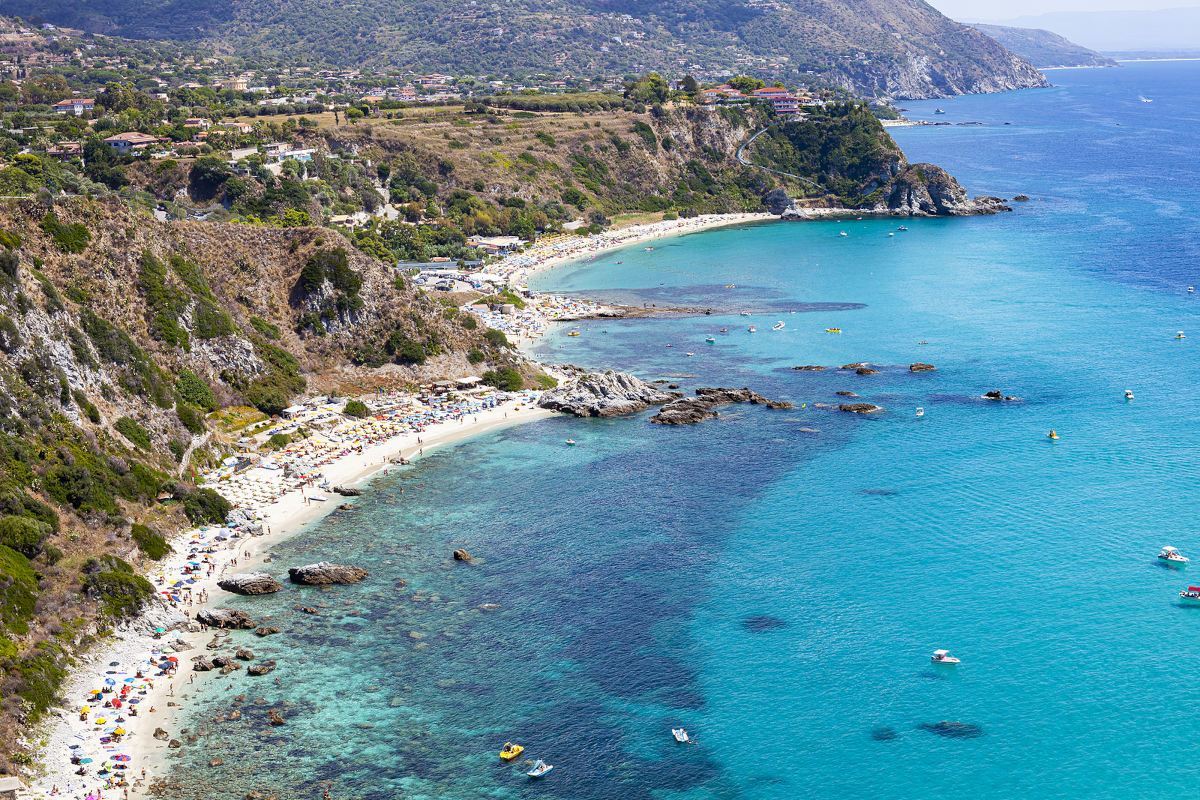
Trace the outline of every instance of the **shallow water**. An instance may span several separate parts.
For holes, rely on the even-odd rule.
[[[206,735],[175,760],[174,778],[218,798],[274,785],[285,796],[319,796],[312,783],[331,780],[337,798],[733,798],[918,796],[1148,798],[1183,796],[1200,772],[1186,757],[1200,688],[1188,676],[1200,638],[1200,611],[1176,605],[1187,577],[1154,562],[1163,543],[1200,555],[1200,537],[1191,521],[1200,427],[1195,296],[1197,241],[1195,136],[1198,64],[1173,63],[1051,73],[1056,89],[938,101],[944,121],[984,121],[986,126],[905,129],[894,134],[911,159],[943,164],[974,192],[1035,197],[1002,217],[943,220],[877,220],[744,226],[659,241],[537,276],[535,286],[638,302],[716,308],[714,316],[587,322],[542,341],[546,358],[670,378],[682,386],[741,385],[797,404],[793,412],[731,406],[718,421],[667,429],[645,420],[549,420],[487,435],[374,482],[357,504],[280,546],[271,568],[326,558],[365,566],[372,576],[360,586],[296,590],[233,602],[285,631],[265,640],[239,634],[260,657],[278,657],[277,673],[221,681],[188,722]],[[839,389],[888,409],[868,419],[814,406],[839,401]],[[875,364],[879,374],[795,371],[792,366]],[[556,770],[537,783],[523,777],[530,758],[546,757]],[[933,667],[927,656],[941,646],[964,659],[960,668]],[[209,722],[245,690],[242,721]],[[516,766],[495,756],[508,739],[528,748]],[[668,729],[682,724],[699,743],[676,745]],[[1005,404],[979,399],[989,388],[1022,398]],[[265,709],[283,708],[288,725],[268,728]],[[458,546],[477,557],[471,566],[451,561]],[[933,118],[933,103],[912,105],[911,116]],[[909,373],[913,361],[936,364],[936,372]]]

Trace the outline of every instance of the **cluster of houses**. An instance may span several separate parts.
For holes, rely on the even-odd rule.
[[[699,99],[706,103],[759,100],[769,103],[776,115],[792,115],[801,113],[803,106],[821,105],[820,99],[804,94],[793,94],[784,88],[774,87],[764,87],[748,94],[726,84],[717,87],[700,90]]]

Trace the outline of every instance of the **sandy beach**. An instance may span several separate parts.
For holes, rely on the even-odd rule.
[[[191,656],[203,652],[214,631],[201,631],[197,623],[156,637],[155,630],[181,623],[207,605],[220,606],[230,595],[217,587],[217,581],[229,575],[256,570],[272,546],[337,508],[341,500],[307,501],[305,491],[291,491],[261,511],[261,535],[240,535],[217,541],[218,529],[185,531],[171,542],[176,551],[154,566],[147,578],[178,576],[191,557],[188,550],[193,541],[211,547],[210,574],[198,576],[189,593],[193,600],[179,603],[177,609],[160,600],[82,659],[61,693],[65,702],[39,731],[36,759],[45,770],[22,795],[29,798],[80,797],[93,793],[122,797],[123,787],[104,789],[105,777],[96,775],[105,758],[115,754],[127,756],[128,797],[146,797],[151,783],[166,772],[164,757],[170,740],[179,737],[178,724],[183,702],[220,672],[191,672]],[[510,401],[470,416],[431,425],[419,434],[401,435],[335,460],[323,470],[330,485],[359,485],[383,470],[396,469],[390,462],[401,459],[413,460],[468,437],[553,415],[527,402]],[[115,746],[100,744],[104,727],[95,721],[104,713],[116,719],[122,711],[102,708],[88,697],[93,690],[105,686],[105,680],[134,687],[127,697],[137,700],[138,715],[124,717],[120,724],[126,732]],[[151,654],[172,655],[180,660],[177,674],[152,678]],[[230,679],[246,682],[248,688],[268,677],[252,678],[239,669]],[[75,774],[79,766],[72,763],[72,754],[92,760],[82,765],[89,773],[84,776]],[[80,718],[80,709],[91,704],[92,712],[86,721]],[[153,737],[159,727],[166,732],[166,740]],[[266,565],[273,574],[285,567]]]
[[[192,672],[192,657],[203,652],[214,634],[192,621],[201,607],[221,605],[231,596],[216,585],[220,579],[237,573],[261,570],[277,574],[285,565],[262,565],[270,547],[334,510],[342,500],[335,495],[315,502],[312,491],[289,490],[257,508],[262,532],[255,534],[219,528],[183,531],[171,542],[176,551],[154,566],[147,576],[160,590],[183,576],[193,580],[175,608],[161,599],[82,658],[62,691],[64,702],[37,731],[36,759],[42,770],[23,796],[33,798],[66,797],[83,799],[88,794],[143,797],[168,768],[164,758],[171,740],[177,738],[183,704],[220,672]],[[322,460],[321,473],[325,485],[355,486],[402,459],[417,459],[427,452],[494,429],[553,415],[524,399],[430,425],[420,432],[389,436],[381,442]],[[517,287],[536,272],[616,248],[712,228],[777,219],[765,212],[705,216],[637,225],[592,236],[555,236],[489,268]],[[123,707],[133,698],[139,711],[135,717],[99,706],[88,697],[93,690],[105,687],[105,680],[130,686]],[[531,342],[551,320],[568,318],[574,300],[549,297],[532,309],[538,332],[528,335]],[[113,754],[124,757],[126,784],[104,789],[106,780],[121,775],[122,769],[96,773]],[[170,675],[157,675],[164,657],[177,658],[178,671]],[[199,557],[203,551],[202,573],[183,574],[185,567]],[[243,668],[227,679],[252,683],[271,679],[247,677]],[[110,740],[116,718],[126,732],[116,743]],[[94,711],[83,720],[79,711],[91,702]],[[97,702],[119,695],[111,691]],[[80,765],[88,774],[75,774]]]

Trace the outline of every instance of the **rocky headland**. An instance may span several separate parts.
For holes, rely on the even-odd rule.
[[[695,397],[685,397],[677,399],[663,406],[659,412],[649,419],[653,423],[665,425],[676,425],[693,424],[704,420],[718,417],[717,406],[739,403],[747,403],[766,406],[773,409],[793,409],[792,403],[785,401],[774,401],[746,388],[737,389],[721,388],[697,388]]]
[[[612,417],[630,414],[677,399],[682,396],[679,392],[663,390],[628,373],[591,373],[573,378],[557,388],[544,392],[537,403],[540,407],[581,417]]]

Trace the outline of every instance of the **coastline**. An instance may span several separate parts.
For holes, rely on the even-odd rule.
[[[325,502],[304,502],[303,493],[292,490],[261,510],[262,534],[240,536],[215,547],[211,557],[214,571],[191,584],[191,596],[208,599],[182,602],[176,610],[160,599],[81,656],[61,690],[64,704],[53,709],[31,737],[41,770],[24,790],[23,798],[83,797],[104,782],[97,775],[77,776],[70,761],[72,744],[89,753],[98,767],[103,757],[98,748],[99,726],[78,716],[88,691],[100,686],[112,671],[148,667],[151,653],[176,654],[180,668],[173,677],[159,677],[138,696],[140,708],[154,708],[120,723],[128,731],[118,749],[129,756],[128,788],[129,797],[150,797],[154,780],[168,774],[168,742],[177,737],[184,700],[193,698],[219,671],[195,673],[191,669],[191,656],[204,652],[213,631],[201,631],[195,623],[176,628],[192,619],[201,608],[221,606],[231,595],[216,587],[218,581],[229,575],[259,570],[271,546],[284,541],[336,509],[341,503],[331,497]],[[403,434],[335,459],[321,470],[330,485],[360,486],[388,468],[392,459],[418,459],[426,448],[433,450],[494,430],[555,415],[528,402],[509,400],[497,407],[474,414],[472,420],[436,422],[420,434]],[[779,220],[775,214],[746,212],[634,225],[592,236],[557,237],[541,247],[536,245],[500,271],[510,286],[518,286],[534,274],[571,262],[591,258],[605,252],[658,239],[734,225]],[[190,557],[186,549],[195,530],[185,528],[170,541],[175,551],[150,567],[145,577],[178,576]],[[846,209],[807,209],[813,219],[847,215]],[[514,343],[526,358],[536,336]],[[544,323],[569,319],[540,313]],[[181,639],[186,649],[175,651],[167,644]],[[167,731],[167,740],[152,736],[158,727]],[[242,671],[234,680],[254,681]],[[169,629],[158,639],[155,628]]]
[[[70,761],[73,744],[99,767],[99,727],[92,721],[82,721],[79,713],[88,692],[102,685],[112,669],[131,671],[147,666],[150,652],[176,653],[181,667],[173,677],[159,677],[139,697],[139,708],[149,709],[121,723],[127,732],[119,748],[129,757],[129,797],[149,797],[154,780],[169,771],[165,758],[169,739],[178,737],[178,727],[184,708],[182,701],[201,691],[216,672],[192,673],[190,656],[204,652],[212,631],[202,631],[194,624],[156,638],[155,629],[182,621],[180,610],[192,619],[200,608],[222,605],[231,595],[217,587],[217,582],[230,574],[253,571],[261,566],[271,546],[284,541],[336,509],[340,502],[305,502],[302,491],[286,493],[262,513],[263,534],[232,539],[212,553],[213,574],[198,578],[191,588],[194,597],[205,591],[209,600],[181,603],[178,612],[159,600],[82,657],[60,692],[65,700],[37,729],[36,738],[46,743],[35,748],[43,769],[24,790],[25,798],[82,797],[104,782],[97,775],[77,776]],[[392,459],[416,460],[425,454],[486,432],[553,416],[552,412],[518,400],[511,400],[458,421],[447,420],[430,426],[420,434],[401,435],[336,460],[325,468],[325,477],[334,485],[365,485],[376,475],[387,472]],[[188,560],[187,544],[194,530],[182,530],[171,542],[174,552],[151,569],[149,577],[178,574]],[[181,639],[188,647],[176,652],[166,644]],[[168,740],[155,739],[153,734],[158,727],[167,731]],[[234,678],[252,685],[255,679],[242,673]]]

